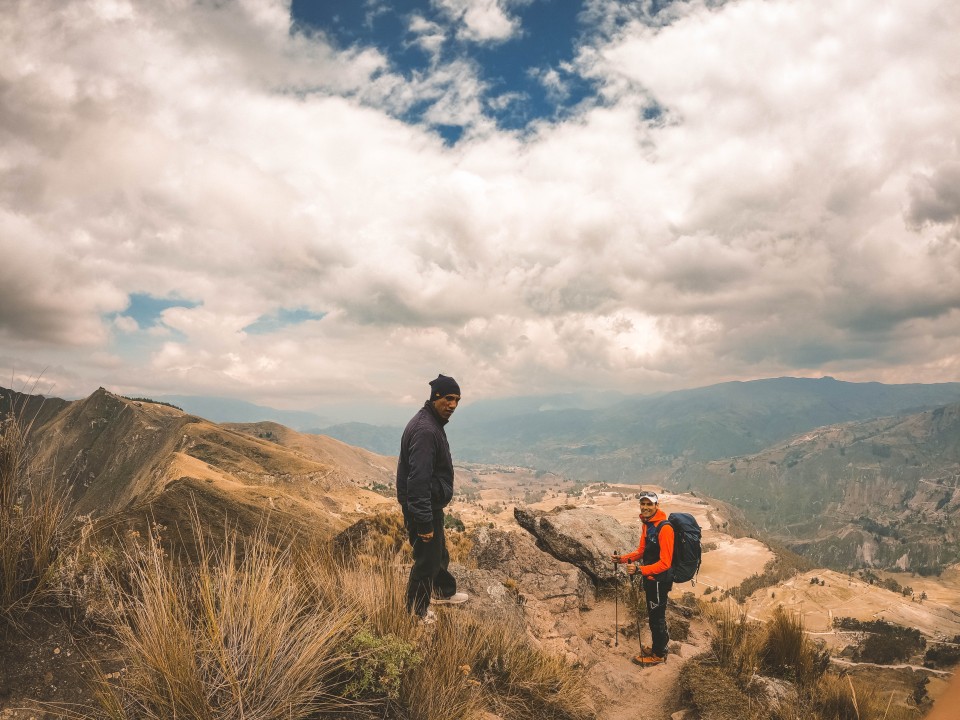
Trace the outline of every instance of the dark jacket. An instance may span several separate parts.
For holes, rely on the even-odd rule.
[[[447,421],[437,414],[428,400],[407,425],[402,436],[397,471],[397,498],[404,511],[412,516],[418,531],[427,532],[432,531],[433,511],[448,506],[453,494],[454,473],[452,459],[444,427]]]

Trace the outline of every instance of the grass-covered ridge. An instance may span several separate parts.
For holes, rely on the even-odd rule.
[[[7,415],[0,434],[0,631],[12,636],[17,620],[42,609],[51,620],[66,611],[75,633],[109,635],[114,649],[105,663],[94,660],[93,700],[85,705],[53,708],[55,716],[117,720],[187,718],[218,720],[255,720],[360,717],[423,720],[481,717],[487,711],[507,720],[533,717],[580,720],[596,717],[590,691],[582,670],[534,648],[522,626],[468,607],[438,609],[439,622],[425,627],[405,611],[406,555],[392,543],[351,554],[311,541],[277,540],[288,535],[265,524],[251,535],[211,524],[194,505],[189,526],[170,528],[147,522],[137,532],[120,523],[78,523],[69,514],[64,491],[30,464],[26,432],[17,415]]]

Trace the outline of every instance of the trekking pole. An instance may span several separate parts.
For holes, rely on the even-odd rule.
[[[619,630],[618,613],[618,597],[619,593],[618,586],[618,567],[617,569],[618,562],[614,559],[613,564],[614,577],[615,599],[615,647],[618,647]],[[619,550],[615,550],[615,555],[619,556]]]
[[[641,627],[639,613],[639,595],[636,589],[634,581],[634,574],[629,575],[631,587],[634,597],[635,613],[638,636],[638,642],[640,645],[640,654],[643,655],[643,650],[641,634]]]

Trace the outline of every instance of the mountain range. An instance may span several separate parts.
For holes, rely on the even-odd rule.
[[[821,566],[840,568],[871,566],[932,574],[960,560],[960,402],[919,413],[821,427],[755,454],[704,463],[687,463],[668,476],[667,486],[699,489],[713,497],[733,503],[767,536],[780,540]]]
[[[784,378],[720,385],[647,397],[630,397],[606,406],[576,407],[584,399],[573,396],[480,402],[460,408],[447,428],[457,461],[518,465],[558,473],[579,482],[651,483],[678,490],[692,490],[738,506],[755,527],[824,566],[839,569],[868,566],[934,574],[960,558],[956,515],[960,477],[960,383],[899,385]],[[0,391],[0,411],[15,405],[31,420],[35,436],[44,438],[37,456],[43,467],[69,484],[79,512],[132,512],[148,506],[157,517],[175,519],[189,503],[204,505],[217,516],[233,515],[253,525],[265,507],[303,532],[335,528],[390,499],[400,428],[353,423],[326,429],[327,434],[300,433],[274,422],[216,424],[165,404],[123,398],[102,389],[74,402]]]
[[[648,396],[626,396],[617,401],[606,395],[586,407],[584,398],[573,395],[465,402],[446,428],[459,459],[472,462],[514,464],[562,473],[583,481],[637,482],[644,471],[659,471],[677,462],[706,461],[756,452],[804,431],[826,425],[917,412],[960,400],[960,383],[887,385],[878,383],[853,383],[827,379],[783,378],[727,383]],[[385,454],[396,454],[402,428],[351,423],[313,430]]]

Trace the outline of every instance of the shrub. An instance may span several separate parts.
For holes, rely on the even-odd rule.
[[[834,618],[834,626],[843,629],[860,631],[861,633],[854,655],[854,660],[884,664],[906,661],[911,655],[925,649],[925,640],[919,630],[912,628],[906,628],[883,620],[861,621],[847,617]]]
[[[392,635],[376,636],[366,629],[360,629],[346,644],[345,649],[349,656],[345,664],[345,668],[350,677],[345,686],[344,693],[347,697],[358,699],[375,698],[383,698],[390,701],[395,701],[399,698],[403,676],[413,667],[423,660],[416,650],[414,644]]]
[[[939,668],[950,667],[960,662],[960,647],[943,644],[935,644],[926,651],[924,658],[924,667]]]

